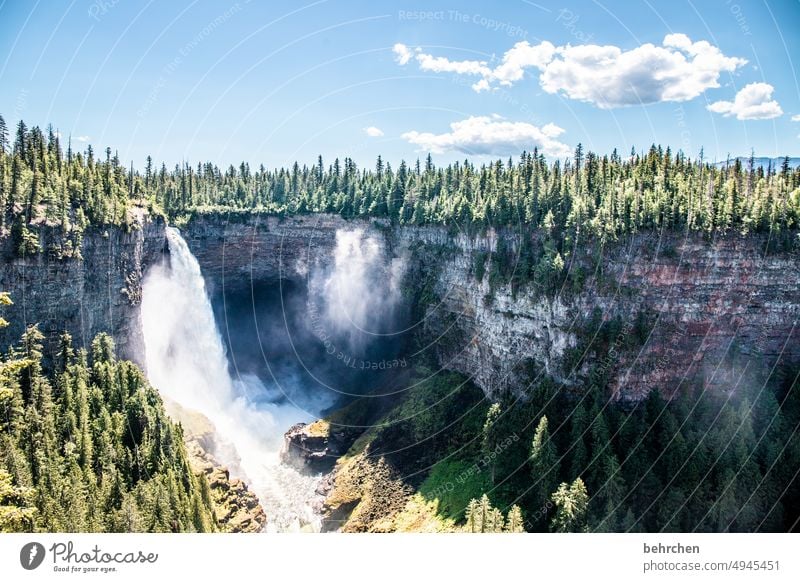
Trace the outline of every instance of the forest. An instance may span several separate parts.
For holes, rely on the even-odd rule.
[[[382,458],[401,475],[409,475],[418,494],[392,521],[399,531],[539,532],[796,532],[800,523],[800,432],[800,386],[798,370],[784,367],[733,393],[705,390],[701,384],[687,381],[677,396],[667,401],[658,390],[651,390],[646,399],[626,407],[615,402],[601,376],[577,398],[563,390],[548,376],[533,382],[526,399],[508,395],[493,404],[463,375],[419,367],[402,402],[387,414],[369,417],[370,402],[359,401],[333,415],[331,421],[349,423],[371,418],[371,426],[352,446],[339,473],[346,484],[352,474],[370,484],[371,472],[363,467],[369,460]],[[345,531],[373,531],[382,524],[361,523],[354,517]],[[407,522],[415,523],[417,529],[403,530]],[[369,507],[369,495],[361,501]]]
[[[247,162],[222,169],[212,163],[182,164],[169,169],[148,156],[142,168],[124,167],[110,147],[99,157],[90,146],[78,152],[51,126],[29,128],[22,120],[12,132],[0,115],[0,227],[11,230],[19,254],[40,252],[33,232],[40,224],[61,225],[73,243],[66,253],[79,252],[82,231],[90,225],[129,224],[129,208],[141,205],[178,223],[199,212],[294,214],[325,212],[350,217],[380,217],[399,224],[441,224],[472,231],[501,226],[526,233],[540,231],[546,234],[557,252],[566,255],[575,244],[591,240],[615,240],[624,235],[646,229],[670,229],[696,231],[708,234],[766,232],[777,247],[797,244],[790,234],[800,226],[800,168],[791,170],[788,156],[779,167],[764,167],[738,160],[718,166],[702,158],[689,159],[681,152],[654,145],[639,153],[599,155],[577,146],[571,159],[547,161],[537,150],[522,152],[518,160],[496,161],[478,166],[468,161],[437,168],[430,155],[410,166],[403,161],[395,168],[378,157],[374,168],[359,168],[350,157],[326,165],[320,156],[315,164],[269,169],[262,165],[253,170]]]
[[[0,531],[97,532],[142,532],[217,531],[218,525],[208,481],[192,472],[186,455],[181,428],[168,419],[157,391],[149,385],[142,371],[133,363],[116,359],[113,341],[104,333],[95,337],[90,350],[75,349],[68,333],[63,335],[51,374],[43,369],[42,334],[35,326],[29,327],[19,343],[0,359]],[[8,294],[0,294],[0,305],[11,306]]]
[[[689,384],[678,397],[666,402],[657,390],[650,391],[646,400],[630,409],[614,405],[601,387],[594,387],[578,400],[563,397],[547,379],[540,384],[531,402],[498,403],[494,423],[489,409],[483,437],[497,443],[513,434],[524,436],[496,456],[490,478],[495,503],[502,508],[521,505],[530,531],[632,531],[717,532],[796,531],[800,517],[800,484],[796,478],[800,460],[800,402],[797,372],[787,371],[754,386],[748,386],[734,394],[717,394]]]
[[[438,224],[475,232],[496,227],[542,238],[532,250],[523,245],[517,258],[526,268],[489,275],[521,285],[533,280],[557,289],[566,260],[576,247],[618,239],[645,229],[689,230],[709,237],[769,233],[770,250],[797,249],[800,223],[800,171],[787,163],[766,168],[737,160],[720,165],[652,144],[646,151],[597,155],[578,146],[570,159],[548,161],[536,149],[509,160],[476,165],[468,160],[437,168],[431,157],[395,167],[379,158],[372,169],[358,168],[352,159],[270,169],[242,164],[222,169],[211,163],[159,166],[148,156],[142,168],[124,167],[110,147],[99,158],[90,146],[79,152],[53,128],[27,127],[23,121],[11,132],[0,116],[0,231],[11,236],[19,257],[43,252],[36,231],[44,225],[62,228],[70,244],[59,256],[80,258],[81,238],[87,228],[109,225],[132,228],[129,210],[138,205],[177,224],[201,213],[294,215],[327,211],[347,218],[376,217],[401,225]],[[782,370],[727,397],[692,386],[667,403],[656,389],[632,409],[611,405],[601,373],[582,398],[567,396],[546,376],[533,387],[529,401],[507,400],[479,405],[480,414],[455,422],[453,405],[427,411],[424,422],[451,427],[452,442],[444,431],[421,452],[408,439],[426,427],[402,424],[391,432],[393,449],[405,445],[432,468],[418,489],[423,496],[436,492],[441,515],[473,531],[795,531],[800,519],[800,401],[796,370]],[[88,350],[76,349],[65,334],[52,370],[43,368],[42,334],[32,326],[0,362],[0,531],[212,531],[218,528],[206,482],[190,471],[180,429],[167,418],[158,395],[134,364],[116,359],[112,339],[100,334]],[[479,467],[453,498],[436,484],[452,482],[469,466]],[[449,376],[420,386],[445,393],[465,382]],[[474,272],[482,280],[486,257],[477,257]],[[599,337],[614,337],[614,331],[601,328]],[[503,261],[492,261],[489,268],[504,270]]]

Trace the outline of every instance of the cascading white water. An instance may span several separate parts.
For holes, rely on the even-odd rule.
[[[337,230],[332,264],[330,268],[316,271],[311,278],[312,301],[322,302],[321,310],[329,331],[345,341],[351,351],[360,351],[378,334],[385,333],[386,322],[393,320],[393,312],[401,300],[400,283],[405,273],[405,259],[401,256],[387,260],[385,248],[380,238],[361,229]]]
[[[167,234],[170,253],[169,264],[154,266],[143,283],[142,318],[148,376],[152,384],[166,397],[186,409],[201,413],[214,424],[217,439],[231,446],[219,447],[213,453],[219,461],[228,465],[233,475],[244,479],[258,497],[267,515],[269,531],[296,530],[306,524],[318,529],[318,520],[310,506],[319,480],[304,476],[278,462],[285,429],[297,422],[313,420],[308,413],[288,404],[277,405],[265,398],[266,390],[257,377],[251,375],[235,378],[230,375],[223,341],[219,333],[199,265],[177,229],[169,228]]]

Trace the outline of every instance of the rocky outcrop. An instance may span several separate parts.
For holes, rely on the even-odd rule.
[[[360,431],[323,420],[318,420],[310,424],[300,423],[294,425],[284,434],[284,444],[280,454],[281,461],[302,473],[312,475],[329,473],[338,459],[343,455]]]
[[[4,347],[16,343],[28,325],[37,324],[46,337],[47,347],[53,347],[60,332],[69,332],[77,346],[88,346],[98,332],[107,332],[114,338],[120,358],[133,360],[140,365],[144,363],[142,334],[139,313],[142,278],[148,267],[160,258],[165,246],[165,221],[159,217],[152,217],[140,209],[132,210],[132,225],[128,228],[117,227],[89,228],[84,233],[79,255],[60,252],[69,238],[60,228],[42,225],[37,227],[42,252],[23,258],[16,257],[11,237],[0,237],[0,250],[3,260],[0,270],[0,290],[10,292],[14,305],[4,312],[10,325],[0,331],[0,344]]]
[[[172,419],[181,425],[189,461],[194,473],[207,481],[213,502],[218,523],[223,531],[234,533],[259,532],[263,530],[267,520],[265,513],[257,497],[242,480],[231,477],[229,468],[222,465],[214,455],[219,446],[216,429],[207,417],[195,411],[189,410],[170,399],[164,398],[165,408]]]
[[[186,443],[191,465],[196,474],[206,479],[209,485],[217,519],[219,524],[224,531],[232,533],[251,533],[262,532],[268,519],[256,495],[249,490],[247,485],[239,479],[231,478],[229,470],[225,467],[220,465],[201,447],[197,441],[190,438]]]
[[[322,507],[322,532],[340,531],[346,533],[368,532],[381,533],[394,531],[395,527],[391,519],[403,509],[414,492],[413,488],[405,483],[397,470],[382,457],[372,457],[366,451],[349,458],[344,458],[337,466],[333,477],[335,484],[329,491]]]
[[[299,423],[292,426],[284,435],[284,444],[280,454],[281,462],[305,474],[312,474],[329,472],[336,459],[329,454],[328,448],[329,438],[329,426],[327,422],[320,420],[311,424]]]

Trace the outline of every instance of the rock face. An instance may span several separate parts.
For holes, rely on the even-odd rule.
[[[236,216],[223,215],[201,215],[191,220],[182,233],[189,247],[201,266],[207,284],[213,290],[249,287],[253,281],[275,281],[280,278],[301,281],[305,280],[311,266],[317,263],[330,261],[336,243],[336,230],[370,226],[364,221],[347,221],[338,216],[324,215],[297,216],[283,219],[273,216]]]
[[[77,346],[88,346],[98,332],[107,332],[114,338],[120,357],[144,364],[143,343],[139,312],[142,278],[147,268],[159,259],[165,247],[165,224],[162,218],[153,218],[143,212],[135,212],[133,226],[128,230],[117,228],[90,228],[84,234],[81,250],[82,258],[60,258],[52,249],[61,248],[64,237],[59,228],[39,227],[40,245],[45,251],[26,258],[16,258],[10,237],[0,237],[0,253],[3,257],[0,273],[0,290],[9,292],[14,303],[4,314],[10,325],[0,331],[0,343],[4,348],[17,342],[27,325],[37,323],[47,339],[47,345],[52,347],[61,332],[68,330]]]
[[[736,383],[764,375],[778,361],[800,363],[800,333],[796,325],[800,303],[800,257],[786,253],[764,254],[765,239],[756,235],[705,240],[701,235],[640,235],[600,249],[590,249],[569,268],[581,267],[587,274],[581,288],[548,295],[531,286],[512,292],[507,281],[490,285],[488,275],[478,282],[474,272],[475,255],[496,249],[498,235],[514,244],[513,235],[493,233],[468,237],[441,227],[391,227],[381,220],[345,220],[338,216],[314,215],[287,218],[217,214],[194,217],[183,229],[183,234],[201,266],[209,288],[218,290],[285,278],[303,284],[314,267],[332,262],[337,230],[361,228],[383,238],[386,261],[403,252],[409,262],[406,286],[411,297],[425,284],[430,294],[418,326],[443,367],[469,375],[491,399],[506,390],[524,393],[534,375],[544,372],[568,386],[586,378],[587,364],[571,370],[564,363],[586,347],[584,333],[587,321],[598,308],[603,319],[620,318],[623,336],[632,333],[631,325],[640,312],[650,317],[654,326],[645,344],[634,350],[615,350],[603,365],[620,400],[640,400],[654,385],[671,395],[688,379],[721,390],[735,389]],[[66,328],[79,344],[88,344],[97,332],[108,331],[116,340],[122,356],[143,364],[139,304],[142,276],[165,249],[165,223],[140,213],[132,230],[96,229],[85,232],[81,259],[58,259],[47,252],[23,259],[14,258],[9,238],[1,238],[0,290],[10,291],[15,304],[5,315],[12,325],[0,332],[0,346],[16,343],[26,324],[37,322],[52,342]],[[40,228],[43,249],[59,245],[58,229]],[[588,350],[585,362],[594,356]]]
[[[486,240],[466,244],[456,241],[460,251],[445,259],[437,274],[435,287],[440,303],[429,307],[425,324],[431,337],[445,338],[436,344],[442,366],[470,375],[490,397],[502,391],[524,392],[531,378],[542,371],[570,386],[577,378],[586,381],[593,340],[583,329],[596,309],[605,322],[617,317],[621,327],[607,358],[597,363],[609,375],[618,399],[635,401],[644,397],[654,386],[670,397],[687,381],[698,381],[716,390],[734,390],[738,382],[763,377],[780,358],[783,364],[800,364],[800,331],[797,326],[800,306],[800,258],[788,253],[764,255],[765,239],[755,236],[725,238],[707,242],[699,236],[681,237],[660,241],[662,251],[656,252],[659,241],[653,236],[642,235],[604,250],[597,264],[584,257],[575,264],[590,274],[578,292],[565,289],[554,295],[545,295],[532,288],[521,288],[514,297],[507,282],[491,290],[487,277],[478,282],[472,272],[472,255],[492,243]],[[634,330],[638,316],[646,318],[649,323],[647,341],[631,350],[622,347]],[[567,369],[564,360],[569,351],[588,358],[577,370]]]
[[[800,303],[800,258],[788,253],[765,254],[765,237],[732,235],[709,241],[698,234],[640,235],[600,249],[590,249],[569,268],[582,268],[587,275],[581,288],[546,295],[530,285],[513,292],[507,281],[491,286],[487,275],[479,282],[474,275],[474,255],[495,249],[500,235],[514,243],[514,235],[490,232],[472,237],[440,227],[389,227],[381,221],[345,220],[338,216],[250,217],[231,220],[221,215],[199,217],[189,222],[184,233],[211,286],[249,285],[251,281],[284,278],[302,281],[314,265],[330,263],[337,229],[366,229],[384,238],[387,261],[402,251],[410,260],[407,288],[430,283],[433,297],[424,316],[424,333],[443,367],[470,375],[491,399],[506,390],[523,393],[541,371],[569,385],[586,379],[587,365],[565,370],[565,358],[586,347],[580,343],[588,320],[597,308],[604,320],[620,318],[623,336],[631,334],[633,322],[642,313],[654,324],[645,344],[634,350],[614,349],[607,361],[600,362],[620,400],[639,400],[655,385],[670,396],[687,380],[698,381],[719,390],[733,389],[745,366],[747,375],[765,374],[780,357],[783,362],[800,363],[800,332],[796,325]]]
[[[428,227],[404,230],[398,234],[405,244],[417,247],[416,255],[421,264],[420,272],[434,273],[433,288],[435,299],[428,304],[424,316],[424,329],[428,337],[437,339],[434,344],[440,366],[469,376],[491,399],[506,390],[524,390],[531,366],[537,366],[554,378],[565,381],[561,363],[565,349],[576,346],[577,340],[573,327],[575,315],[571,305],[561,296],[549,297],[531,288],[521,289],[514,295],[506,281],[492,289],[487,275],[479,282],[473,272],[476,253],[488,254],[497,247],[497,235],[492,232],[485,236],[468,237],[448,234],[444,229]]]
[[[280,453],[281,462],[294,468],[302,473],[311,475],[330,472],[338,458],[346,452],[348,444],[337,431],[340,427],[333,426],[324,420],[319,420],[310,424],[302,423],[295,424],[285,434],[283,447]]]

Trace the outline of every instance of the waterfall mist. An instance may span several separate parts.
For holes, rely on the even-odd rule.
[[[333,264],[329,269],[319,269],[312,274],[310,285],[313,292],[312,301],[320,303],[319,309],[330,334],[345,339],[351,351],[362,351],[372,340],[391,332],[391,325],[395,318],[395,311],[401,300],[400,284],[405,271],[405,259],[401,257],[387,258],[381,239],[367,234],[361,228],[348,231],[337,230]]]
[[[183,408],[204,414],[215,427],[217,444],[211,454],[231,468],[233,474],[247,481],[267,512],[269,528],[293,529],[303,522],[314,524],[315,519],[307,503],[313,496],[315,481],[281,465],[278,458],[283,432],[293,423],[311,420],[312,416],[290,403],[278,402],[255,374],[231,375],[223,342],[218,330],[198,263],[177,230],[168,228],[169,264],[154,266],[143,283],[142,319],[148,377],[160,393]]]
[[[277,281],[251,281],[249,287],[231,285],[214,291],[211,296],[215,314],[223,334],[232,368],[239,374],[256,374],[267,388],[312,414],[318,415],[352,397],[384,387],[391,391],[402,375],[398,365],[386,366],[385,362],[398,362],[409,334],[395,333],[395,329],[404,327],[406,314],[401,291],[401,282],[405,269],[405,258],[390,256],[382,240],[374,234],[358,230],[337,230],[334,247],[309,260],[304,279],[284,279]]]

